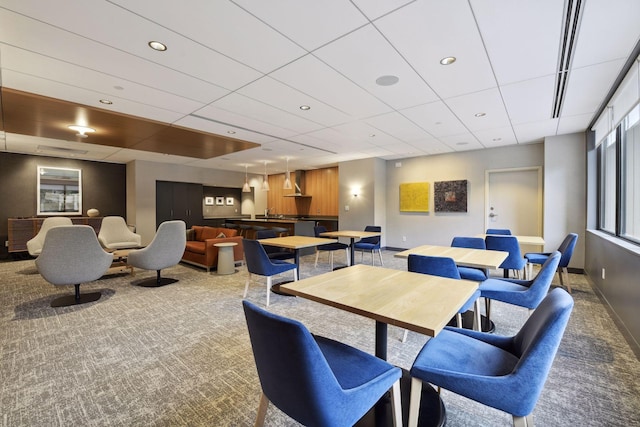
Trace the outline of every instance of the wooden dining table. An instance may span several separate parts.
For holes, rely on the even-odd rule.
[[[338,230],[336,231],[329,231],[321,233],[320,236],[325,237],[332,237],[337,238],[342,237],[350,239],[350,265],[355,265],[355,240],[370,237],[381,236],[381,232],[376,232],[353,230]]]
[[[544,246],[545,242],[543,237],[539,236],[521,235],[493,235],[496,236],[507,236],[516,237],[520,245],[529,245]],[[485,238],[488,234],[479,234],[475,237]]]
[[[387,328],[391,325],[417,332],[432,337],[436,336],[478,288],[478,283],[464,280],[458,280],[374,266],[359,264],[290,283],[282,284],[280,290],[284,292],[375,320],[375,355],[386,361],[387,355]],[[442,425],[447,416],[444,407],[437,393],[430,387],[424,387],[421,421],[421,425]],[[405,371],[402,388],[406,391],[411,379]],[[376,418],[375,424],[386,423],[386,414]],[[386,411],[379,408],[380,413]]]
[[[275,246],[294,250],[295,260],[297,267],[297,277],[299,280],[300,274],[300,249],[319,246],[321,245],[338,242],[336,239],[321,238],[309,236],[295,235],[291,235],[289,236],[262,239],[257,240],[263,245]]]
[[[468,267],[497,269],[508,256],[508,252],[502,251],[488,250],[457,247],[429,245],[424,245],[396,253],[394,256],[400,258],[408,258],[411,254],[452,258],[457,265]]]

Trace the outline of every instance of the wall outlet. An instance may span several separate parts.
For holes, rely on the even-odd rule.
[[[402,236],[402,241],[405,242],[406,242],[406,236]]]
[[[605,278],[605,268],[602,268],[601,276],[604,281]]]
[[[345,205],[344,208],[345,211],[349,211],[349,205]]]
[[[5,247],[9,247],[9,241],[7,241],[9,240],[5,241]]]

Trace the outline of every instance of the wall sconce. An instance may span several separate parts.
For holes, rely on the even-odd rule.
[[[351,194],[352,192],[353,197],[358,197],[360,193],[360,188],[357,188],[355,187],[351,189]]]

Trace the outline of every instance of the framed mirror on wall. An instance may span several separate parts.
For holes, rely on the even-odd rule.
[[[37,175],[37,215],[82,215],[82,192],[81,169],[62,168],[43,166],[38,166]]]

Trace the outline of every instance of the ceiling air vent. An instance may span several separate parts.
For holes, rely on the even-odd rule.
[[[559,118],[567,86],[572,59],[573,54],[582,16],[583,0],[567,0],[565,14],[563,29],[563,37],[561,43],[557,74],[556,79],[552,118]]]

